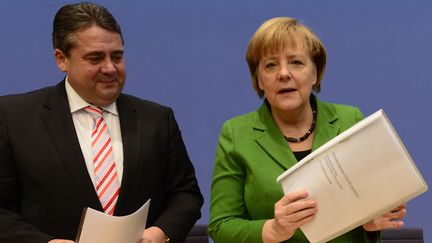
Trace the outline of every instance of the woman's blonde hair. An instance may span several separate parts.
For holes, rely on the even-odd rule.
[[[264,92],[259,88],[258,81],[258,68],[260,59],[266,55],[278,52],[288,45],[294,47],[298,44],[297,41],[303,41],[306,49],[315,65],[317,73],[316,82],[313,87],[314,92],[319,92],[321,87],[320,84],[325,70],[326,62],[326,50],[320,39],[306,26],[300,23],[296,19],[288,17],[276,17],[268,20],[261,25],[254,34],[249,42],[246,54],[246,58],[249,68],[254,88],[260,98],[264,97]]]

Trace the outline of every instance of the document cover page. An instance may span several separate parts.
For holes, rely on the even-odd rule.
[[[325,242],[349,231],[415,197],[427,190],[427,185],[385,114],[383,110],[379,110],[342,133],[310,154],[294,166],[278,177],[277,181],[281,184],[285,193],[302,189],[309,191],[309,197],[317,200],[318,210],[316,217],[313,221],[302,226],[301,229],[310,242]]]

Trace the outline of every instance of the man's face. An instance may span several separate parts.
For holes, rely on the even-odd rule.
[[[114,32],[110,32],[98,26],[92,26],[74,34],[75,38],[74,45],[71,49],[68,57],[57,48],[54,53],[58,67],[68,75],[68,81],[73,88],[83,99],[92,104],[98,106],[105,106],[114,102],[120,94],[124,85],[126,77],[125,66],[123,55],[124,51],[122,41],[120,35]]]

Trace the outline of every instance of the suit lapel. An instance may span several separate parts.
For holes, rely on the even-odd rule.
[[[123,93],[117,100],[117,105],[119,113],[123,147],[124,160],[123,165],[123,174],[119,196],[115,212],[122,212],[126,205],[129,192],[130,185],[134,184],[139,159],[140,147],[142,143],[140,134],[142,129],[141,126],[142,122],[137,114],[137,110],[135,106]]]
[[[339,134],[341,129],[339,126],[335,125],[335,122],[338,118],[336,111],[330,106],[323,102],[322,102],[315,97],[312,98],[316,98],[318,115],[317,116],[317,122],[312,149],[314,150],[321,146]]]
[[[273,119],[271,114],[265,102],[256,112],[256,118],[254,122],[253,127],[258,133],[255,139],[262,149],[274,159],[276,163],[277,163],[285,169],[287,169],[296,163],[297,161],[293,154],[287,145],[280,130]]]
[[[254,130],[258,131],[256,138],[256,142],[279,164],[285,169],[287,169],[294,165],[297,161],[294,155],[287,145],[280,130],[274,120],[265,102],[256,112],[256,118],[253,125]],[[335,122],[338,118],[336,111],[325,103],[320,101],[313,94],[312,98],[316,101],[318,113],[317,118],[317,123],[312,148],[314,150],[321,146],[339,134],[341,130],[339,126],[335,125]]]
[[[44,105],[44,111],[42,114],[42,119],[44,122],[49,136],[53,142],[62,161],[72,180],[80,190],[87,202],[90,202],[90,207],[101,210],[102,208],[88,173],[73,123],[67,98],[64,81],[62,82],[55,87],[54,87],[48,95]]]

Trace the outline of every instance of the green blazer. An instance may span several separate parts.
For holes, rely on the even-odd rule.
[[[228,243],[246,243],[262,242],[262,227],[266,220],[274,218],[274,204],[283,197],[283,191],[281,187],[276,181],[277,177],[297,162],[296,158],[286,143],[265,102],[258,110],[231,119],[224,123],[217,148],[212,182],[209,233],[215,242]],[[317,121],[312,150],[316,149],[363,118],[363,114],[358,108],[350,106],[333,104],[323,102],[312,96],[317,102]],[[371,238],[376,238],[377,234],[369,234],[359,227],[329,242],[371,242]],[[300,229],[286,242],[308,242]],[[336,220],[344,215],[334,215]]]

